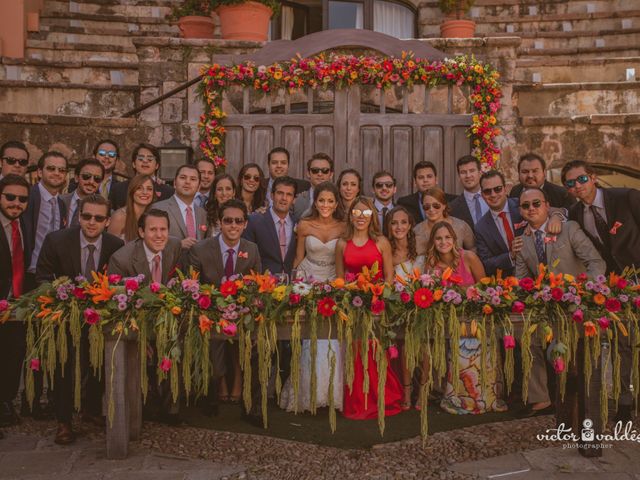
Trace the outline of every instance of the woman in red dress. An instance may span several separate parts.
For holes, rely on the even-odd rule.
[[[355,198],[348,212],[347,229],[345,237],[339,241],[336,247],[336,273],[338,278],[344,278],[345,273],[358,274],[365,267],[372,269],[376,263],[378,271],[376,278],[392,283],[394,275],[391,246],[389,242],[381,233],[376,210],[371,200],[362,196]],[[343,412],[344,416],[351,419],[372,419],[378,417],[378,373],[373,342],[371,342],[368,351],[369,392],[365,394],[363,390],[365,372],[360,355],[360,344],[354,341],[354,378],[352,388],[345,384]],[[393,370],[388,365],[385,389],[385,415],[390,416],[401,412],[402,389],[401,384]]]

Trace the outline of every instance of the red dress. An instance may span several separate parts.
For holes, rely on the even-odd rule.
[[[345,383],[343,413],[346,418],[355,419],[373,419],[378,417],[378,375],[373,342],[369,342],[368,359],[369,392],[366,396],[366,409],[365,405],[365,396],[363,392],[364,378],[364,369],[360,355],[360,347],[358,342],[354,342],[354,377],[352,389]],[[346,244],[344,252],[344,263],[346,273],[359,274],[364,266],[371,268],[377,260],[379,268],[378,278],[383,278],[383,260],[382,255],[373,240],[369,239],[363,246],[357,247],[351,239]],[[391,416],[401,412],[400,404],[402,397],[402,389],[400,381],[388,364],[387,371],[387,377],[385,387],[385,416]]]

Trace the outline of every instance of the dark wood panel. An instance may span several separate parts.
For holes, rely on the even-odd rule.
[[[371,126],[373,127],[364,127],[360,129],[360,140],[362,155],[356,167],[363,175],[363,189],[365,194],[372,195],[371,182],[375,172],[384,168],[383,159],[382,136],[382,131],[381,127]]]
[[[317,153],[321,152],[327,154],[333,158],[335,158],[335,144],[334,131],[333,127],[323,126],[312,126],[313,138],[313,153]],[[344,148],[343,144],[340,148]]]
[[[303,178],[306,170],[305,166],[306,162],[306,158],[304,156],[304,129],[296,126],[287,126],[281,128],[281,140],[280,144],[290,152],[290,163],[289,174],[297,178]]]
[[[235,126],[227,126],[225,142],[225,153],[228,164],[226,171],[235,178],[244,163],[244,129],[241,127]]]
[[[265,175],[268,175],[267,155],[274,145],[274,127],[264,126],[262,127],[256,127],[251,130],[251,147],[250,162],[256,163],[262,167],[265,172]]]
[[[398,190],[404,192],[409,192],[412,187],[412,176],[410,171],[413,165],[413,128],[406,126],[398,126],[390,128],[389,142],[390,142],[389,148],[391,164],[394,166],[393,171],[398,183]]]

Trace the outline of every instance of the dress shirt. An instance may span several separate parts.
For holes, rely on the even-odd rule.
[[[202,192],[198,191],[195,196],[194,199],[194,204],[201,207],[206,209],[206,205],[208,201],[209,197],[209,194],[203,194]]]
[[[222,266],[226,265],[227,258],[229,254],[228,252],[229,248],[234,250],[233,260],[234,270],[235,273],[238,256],[240,242],[238,241],[234,247],[227,245],[223,238],[223,234],[219,234],[219,242],[222,255]]]
[[[491,214],[497,227],[500,234],[506,246],[509,244],[507,238],[506,232],[505,232],[502,220],[502,218],[498,215],[503,212],[506,212],[506,217],[511,227],[513,233],[515,238],[515,230],[509,209],[509,205],[508,200],[504,205],[503,209],[497,212],[491,209]]]
[[[101,253],[102,241],[102,236],[101,234],[95,242],[89,242],[86,238],[81,229],[80,234],[81,260],[81,264],[82,272],[83,274],[87,261],[89,252],[88,245],[92,243],[95,247],[94,254],[94,264],[97,270],[100,267],[99,262]],[[90,281],[92,279],[87,279]]]
[[[59,217],[59,207],[57,201],[58,195],[52,195],[41,183],[38,183],[38,187],[41,199],[40,204],[39,215],[36,224],[36,230],[35,241],[30,266],[27,272],[35,273],[38,258],[44,239],[48,233],[52,232],[49,228],[53,214]],[[52,211],[50,202],[51,198],[56,199],[54,210]]]
[[[474,225],[479,221],[479,218],[476,218],[475,205],[475,198],[474,198],[476,194],[480,195],[479,199],[481,211],[481,216],[483,216],[489,209],[488,205],[480,193],[480,189],[475,193],[464,190],[463,194],[468,207],[472,217]]]
[[[596,227],[595,220],[589,204],[583,203],[584,213],[583,220],[584,218],[584,227],[593,237],[600,239],[602,244],[604,239],[601,239]],[[601,189],[597,187],[596,195],[592,204],[597,210],[606,223],[607,219],[603,193]]]
[[[374,201],[374,205],[377,211],[379,223],[381,229],[383,228],[384,220],[382,212],[383,208],[387,207],[387,214],[393,207],[394,209],[394,204],[392,200],[390,201],[388,205],[385,205],[376,198]]]
[[[155,253],[151,251],[143,241],[143,246],[145,253],[146,259],[148,263],[148,267],[149,269],[150,275],[152,275],[153,269],[153,260],[156,255],[160,255],[160,263],[162,267],[162,251]],[[152,278],[148,279],[148,280],[152,281],[153,279]]]
[[[180,209],[182,218],[186,229],[187,224],[186,217],[186,210],[188,206],[191,207],[192,212],[191,213],[193,217],[193,221],[195,228],[197,237],[198,228],[199,228],[197,221],[196,222],[195,210],[196,206],[194,201],[189,205],[185,204],[177,195],[173,195]]]
[[[546,230],[548,222],[548,217],[547,220],[537,229],[533,229],[533,227],[531,227],[531,230],[534,235],[536,233],[534,232],[541,231],[543,234],[543,238],[546,237],[547,233]],[[535,239],[535,236],[531,237]]]
[[[290,246],[293,232],[293,221],[289,213],[284,219],[285,223],[286,243],[287,251]],[[275,227],[276,231],[276,235],[278,235],[280,224],[280,220],[283,220],[274,212],[273,208],[270,208],[269,211],[272,217]]]
[[[69,210],[67,213],[68,217],[67,218],[67,225],[70,226],[72,225],[72,220],[75,212],[78,207],[79,201],[80,200],[76,189],[73,194],[71,198],[69,206]]]

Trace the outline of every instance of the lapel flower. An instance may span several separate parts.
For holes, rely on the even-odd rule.
[[[624,224],[618,221],[615,221],[613,226],[610,230],[609,233],[613,235],[617,234],[618,227],[619,228],[623,226],[623,225]]]
[[[238,258],[248,259],[248,252],[239,251],[238,254]]]
[[[544,241],[545,244],[551,243],[555,243],[557,240],[557,236],[545,236]]]
[[[161,196],[161,192],[160,191],[156,191],[155,193],[158,198]]]
[[[529,223],[525,220],[522,221],[516,224],[514,224],[514,229],[517,230],[526,227],[528,224]]]
[[[204,224],[202,224],[199,226],[199,230],[203,232],[206,232],[207,230],[207,226]]]

